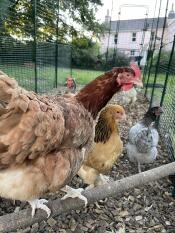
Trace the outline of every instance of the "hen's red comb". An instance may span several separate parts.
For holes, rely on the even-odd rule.
[[[134,70],[135,74],[135,78],[140,79],[141,79],[141,71],[139,67],[136,63],[132,63],[131,65],[130,63],[130,67]]]

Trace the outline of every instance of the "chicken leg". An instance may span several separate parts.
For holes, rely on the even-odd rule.
[[[85,205],[86,207],[88,202],[86,197],[81,194],[84,189],[82,188],[74,189],[67,185],[60,190],[67,193],[67,194],[61,198],[62,200],[66,199],[70,197],[72,198],[76,198],[77,197],[85,202]]]
[[[95,181],[95,186],[103,185],[113,181],[113,179],[111,177],[104,175],[100,173],[97,177]]]
[[[141,173],[141,166],[139,161],[138,164],[138,172]]]
[[[51,213],[51,210],[43,203],[47,203],[48,201],[44,199],[34,199],[36,200],[28,201],[31,206],[32,210],[32,218],[35,214],[36,209],[41,209],[45,211],[46,211],[47,215],[47,217],[49,217]]]

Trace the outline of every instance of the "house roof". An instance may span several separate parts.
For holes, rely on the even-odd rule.
[[[117,26],[118,28],[117,24],[119,24],[119,31],[137,31],[143,30],[145,23],[145,19],[133,19],[129,20],[125,20],[115,21],[111,21],[111,29],[112,31],[116,31]],[[147,28],[150,29],[151,29],[153,20],[154,19],[153,28],[154,29],[155,29],[157,25],[157,20],[159,19],[155,18],[148,18],[147,21]],[[158,28],[163,28],[164,21],[164,17],[160,17],[159,20]]]

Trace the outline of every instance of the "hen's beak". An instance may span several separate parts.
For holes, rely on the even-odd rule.
[[[120,121],[126,121],[126,114],[124,113],[120,115]]]
[[[121,119],[125,121],[126,119],[126,114],[125,113],[123,114]]]
[[[137,87],[143,88],[143,82],[140,80],[135,80],[134,83]]]
[[[121,121],[126,120],[126,114],[124,113],[115,113],[115,115],[114,115],[117,121]]]

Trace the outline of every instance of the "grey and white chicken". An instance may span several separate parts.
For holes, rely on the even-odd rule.
[[[129,109],[129,111],[131,111],[137,99],[137,95],[139,91],[139,89],[143,88],[143,85],[142,80],[138,79],[137,79],[131,84],[125,85],[120,92],[114,95],[110,102],[111,103],[117,103],[125,107],[127,106]]]
[[[138,81],[138,83],[134,85],[133,86],[132,88],[126,91],[122,91],[121,93],[122,99],[122,104],[125,106],[129,106],[129,110],[131,111],[137,99],[138,88],[143,88],[143,85],[141,81]]]
[[[161,108],[162,107],[156,106],[148,109],[143,118],[143,119],[132,127],[131,128],[129,132],[129,141],[126,147],[128,157],[131,162],[137,162],[138,164],[138,171],[141,172],[141,167],[139,165],[153,162],[156,159],[157,155],[157,147],[159,139],[159,135],[157,130],[155,127],[155,122],[156,120],[160,115],[163,112]]]

